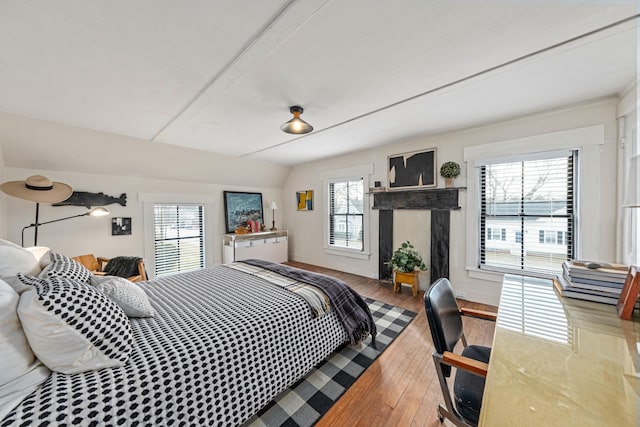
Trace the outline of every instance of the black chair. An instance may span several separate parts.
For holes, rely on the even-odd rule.
[[[445,406],[439,404],[438,415],[441,424],[445,417],[458,426],[477,426],[481,407],[486,375],[491,349],[483,346],[468,345],[463,331],[462,315],[467,315],[495,321],[496,313],[470,309],[460,309],[456,301],[452,287],[448,279],[442,278],[435,281],[425,293],[424,300],[426,313],[435,349],[433,356],[437,373],[445,401]],[[456,367],[452,398],[447,380],[451,375],[451,367]],[[464,347],[462,354],[454,354],[454,348],[461,339]]]

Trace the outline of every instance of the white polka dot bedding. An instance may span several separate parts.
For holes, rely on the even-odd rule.
[[[71,374],[52,372],[46,381],[20,403],[0,422],[0,426],[103,426],[107,425],[148,426],[180,425],[189,426],[228,426],[241,425],[283,390],[298,380],[341,345],[350,340],[333,310],[323,317],[315,317],[303,298],[281,287],[239,271],[221,265],[213,268],[166,277],[139,284],[148,296],[155,313],[153,318],[130,318],[132,341],[131,355],[124,366],[106,368]]]

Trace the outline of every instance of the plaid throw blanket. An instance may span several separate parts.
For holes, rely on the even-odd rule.
[[[339,279],[317,273],[307,271],[284,265],[256,259],[248,259],[240,262],[259,267],[275,272],[289,278],[315,286],[321,289],[328,297],[331,305],[335,310],[350,339],[351,344],[357,344],[371,334],[372,344],[375,349],[376,326],[368,306],[359,294]]]

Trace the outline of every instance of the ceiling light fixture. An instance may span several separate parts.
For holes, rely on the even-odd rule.
[[[300,118],[300,116],[303,112],[303,108],[299,106],[291,106],[289,111],[293,114],[294,118],[281,125],[281,130],[287,133],[294,134],[305,134],[313,131],[313,127],[309,124]]]

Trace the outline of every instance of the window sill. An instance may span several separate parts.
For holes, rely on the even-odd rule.
[[[546,279],[552,279],[556,276],[551,273],[545,273],[529,271],[494,268],[488,269],[489,268],[482,269],[475,267],[467,267],[468,276],[472,278],[496,282],[502,282],[505,274],[517,275],[541,278]]]
[[[347,249],[343,249],[326,247],[324,249],[325,253],[333,255],[343,256],[353,258],[362,259],[366,260],[370,258],[370,253],[368,252],[356,251]]]

